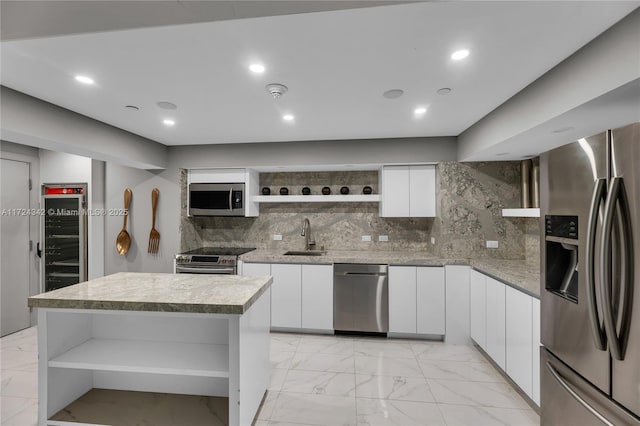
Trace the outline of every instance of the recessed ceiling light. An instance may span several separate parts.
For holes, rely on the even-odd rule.
[[[157,106],[162,109],[170,110],[174,110],[177,109],[177,105],[173,103],[166,101],[159,101],[158,103],[157,101]]]
[[[426,107],[419,107],[415,109],[414,112],[416,115],[420,115],[426,113],[427,109]]]
[[[294,116],[290,114],[287,114],[282,117],[284,119],[282,120],[288,121],[292,121],[294,120]]]
[[[452,89],[450,88],[445,87],[437,90],[437,94],[442,95],[446,95],[452,92]]]
[[[140,108],[134,105],[126,105],[125,108],[127,108],[127,109],[136,111]]]
[[[387,98],[388,99],[394,99],[398,98],[404,94],[404,91],[400,89],[390,89],[383,93],[383,97]]]
[[[466,58],[469,54],[470,53],[469,50],[463,49],[461,50],[456,51],[451,55],[451,59],[456,60],[460,60]]]
[[[164,124],[168,126],[171,126],[175,125],[175,121],[171,119],[164,119],[163,121],[163,125]]]
[[[249,67],[250,71],[254,72],[255,73],[262,73],[265,71],[265,67],[263,65],[259,64],[251,64]]]
[[[551,132],[556,133],[561,133],[566,132],[572,130],[574,130],[574,127],[570,126],[565,126],[567,127],[562,127],[554,130]]]
[[[509,152],[500,152],[502,153],[497,153],[494,155],[499,156],[504,156],[509,155]]]
[[[79,82],[84,84],[91,85],[95,83],[93,79],[89,77],[81,75],[76,75],[75,78],[75,80]]]

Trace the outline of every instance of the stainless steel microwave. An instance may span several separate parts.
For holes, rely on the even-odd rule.
[[[188,206],[188,216],[244,216],[244,201],[245,183],[189,183]]]

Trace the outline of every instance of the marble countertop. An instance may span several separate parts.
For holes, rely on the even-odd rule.
[[[537,298],[540,298],[540,264],[537,262],[529,262],[522,260],[481,259],[471,259],[470,264],[473,268],[502,282],[528,294]]]
[[[468,260],[460,259],[443,259],[435,256],[429,252],[409,251],[385,251],[331,250],[327,251],[325,255],[319,256],[312,256],[284,255],[285,250],[278,251],[274,250],[258,249],[240,256],[240,259],[245,262],[264,263],[281,263],[314,264],[355,263],[387,264],[392,265],[421,266],[443,266],[446,264],[459,264],[468,265]]]
[[[408,251],[384,251],[330,250],[323,256],[296,256],[284,255],[285,250],[278,250],[258,249],[240,256],[241,261],[252,263],[285,263],[308,264],[359,263],[386,264],[400,266],[433,266],[456,265],[470,265],[475,269],[526,293],[538,298],[540,293],[540,267],[538,263],[531,263],[524,260],[478,259],[456,259],[440,258],[428,252]]]
[[[216,275],[120,272],[115,274],[91,280],[56,290],[29,297],[27,304],[31,307],[77,309],[89,309],[176,312],[234,314],[243,314],[272,283],[272,278],[260,276]]]

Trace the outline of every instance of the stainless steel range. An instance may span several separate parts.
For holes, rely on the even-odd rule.
[[[203,247],[176,255],[175,264],[175,273],[182,273],[209,274],[237,274],[237,270],[238,256],[256,249],[254,248],[224,247]]]

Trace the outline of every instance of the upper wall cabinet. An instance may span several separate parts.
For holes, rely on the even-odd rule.
[[[235,168],[217,168],[213,169],[188,169],[188,184],[195,183],[245,183],[244,198],[244,216],[247,217],[259,216],[259,203],[255,202],[254,197],[259,193],[259,173],[253,169]]]
[[[383,166],[379,175],[381,192],[380,217],[436,217],[436,182],[435,165],[413,165],[411,166]]]

